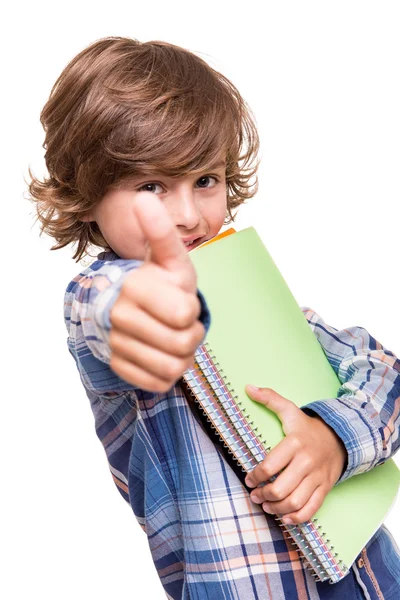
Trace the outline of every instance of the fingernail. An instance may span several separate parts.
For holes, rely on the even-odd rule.
[[[257,392],[260,388],[256,386],[249,384],[246,385],[246,386],[249,391],[252,392]]]
[[[291,518],[288,517],[284,517],[281,519],[284,524],[293,524],[293,522]]]
[[[264,502],[262,505],[263,510],[268,513],[270,514],[274,514],[271,511],[271,509],[268,503]]]
[[[245,479],[245,484],[249,487],[255,487],[255,484],[252,479],[248,476]]]
[[[252,501],[256,503],[261,503],[262,501],[262,500],[258,494],[257,492],[252,492],[250,496]]]

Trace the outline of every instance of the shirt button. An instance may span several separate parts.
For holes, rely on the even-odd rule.
[[[359,569],[363,568],[365,563],[364,562],[363,558],[361,558],[357,561],[357,565]]]

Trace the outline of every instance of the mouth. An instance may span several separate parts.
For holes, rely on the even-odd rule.
[[[196,238],[189,242],[183,242],[187,251],[188,252],[189,252],[193,249],[198,246],[205,241],[203,236]]]

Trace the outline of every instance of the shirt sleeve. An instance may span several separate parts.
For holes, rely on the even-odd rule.
[[[303,312],[341,384],[336,398],[324,399],[310,403],[302,408],[308,414],[316,413],[333,429],[345,445],[348,456],[347,466],[338,482],[340,482],[354,475],[365,472],[382,463],[393,455],[399,447],[400,407],[400,362],[393,353],[385,348],[363,328],[359,327],[338,330],[326,324],[319,315],[309,308],[302,308]]]
[[[109,344],[109,337],[111,328],[110,313],[117,299],[126,276],[141,265],[143,261],[119,259],[111,261],[97,261],[88,269],[73,280],[67,290],[65,301],[65,319],[70,338],[78,338],[77,326],[79,326],[79,335],[84,338],[85,343],[95,358],[109,365],[111,358],[111,350]],[[203,295],[198,289],[197,294],[201,304],[201,313],[199,317],[207,332],[210,325],[210,313]]]

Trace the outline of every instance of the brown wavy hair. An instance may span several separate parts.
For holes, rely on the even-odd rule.
[[[185,49],[163,41],[140,42],[134,39],[119,37],[107,37],[94,42],[72,59],[59,76],[41,113],[40,120],[45,132],[44,150],[48,176],[42,181],[34,177],[29,167],[29,200],[35,203],[37,218],[41,224],[41,230],[57,240],[52,250],[77,242],[74,258],[78,262],[87,252],[91,245],[110,249],[97,224],[80,220],[103,197],[107,190],[136,175],[151,175],[156,172],[172,177],[203,171],[220,158],[221,150],[226,153],[227,214],[225,225],[235,220],[232,210],[255,195],[258,189],[259,141],[255,120],[249,107],[233,84],[198,56]]]

